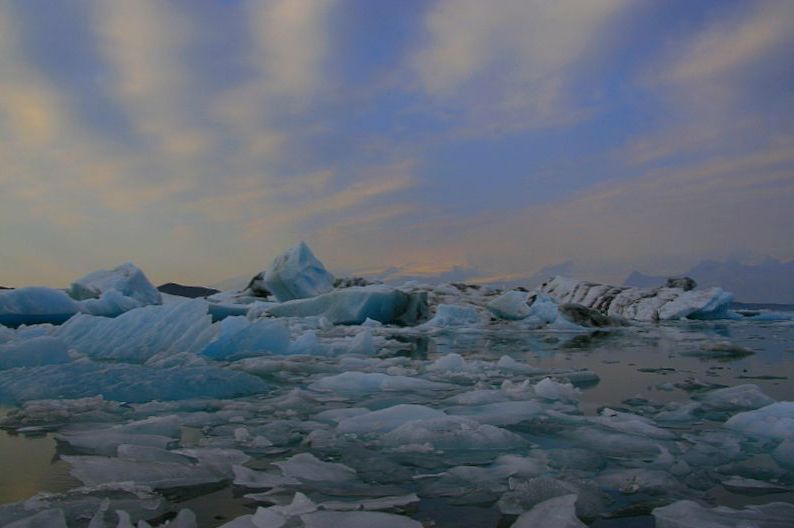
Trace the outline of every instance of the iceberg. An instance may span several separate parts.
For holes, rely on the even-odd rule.
[[[618,286],[575,280],[557,276],[543,283],[538,290],[555,298],[560,304],[573,303],[597,310],[606,315],[646,322],[687,318],[700,319],[734,318],[729,309],[733,296],[719,288],[686,291],[681,288],[671,288],[665,287],[652,289]]]
[[[333,325],[359,325],[370,319],[385,324],[413,325],[427,317],[427,294],[423,292],[410,293],[384,286],[374,285],[362,287],[353,287],[337,290],[308,299],[299,299],[286,302],[266,308],[264,312],[277,317],[324,317]]]
[[[157,306],[148,306],[129,311],[113,319],[85,314],[79,314],[55,330],[54,336],[73,348],[90,357],[97,359],[144,363],[155,355],[166,356],[184,352],[198,352],[208,344],[215,331],[211,324],[211,318],[207,313],[207,303],[202,300],[190,300],[182,302]]]
[[[519,320],[524,319],[529,316],[531,312],[528,300],[529,295],[528,292],[513,290],[501,295],[487,304],[486,307],[496,318],[507,320]]]
[[[62,323],[80,311],[80,305],[62,290],[43,287],[24,287],[12,290],[0,291],[0,325],[15,327],[24,324],[34,324],[49,323],[58,324]]]
[[[162,303],[160,292],[150,283],[141,270],[129,262],[109,271],[104,270],[91,273],[73,283],[67,291],[43,287],[27,287],[0,292],[0,324],[11,326],[46,323],[61,324],[78,312],[101,316],[114,317],[133,309],[148,305]]]
[[[297,299],[313,297],[333,290],[334,284],[334,278],[314,255],[308,245],[304,241],[289,249],[284,253],[275,258],[269,269],[265,272],[264,285],[281,302]]]
[[[113,290],[136,301],[141,306],[152,304],[162,304],[162,299],[160,293],[149,281],[143,272],[131,262],[127,262],[111,270],[101,270],[90,273],[72,283],[68,290],[69,295],[76,300],[82,300],[98,298],[104,293]]]

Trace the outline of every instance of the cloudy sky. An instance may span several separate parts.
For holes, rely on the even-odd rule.
[[[530,275],[542,268],[573,260],[578,275],[618,281],[633,269],[660,274],[683,270],[699,259],[749,255],[794,259],[794,1],[668,0],[660,3],[631,0],[277,0],[265,1],[203,0],[0,0],[0,285],[63,285],[89,271],[133,260],[156,282],[171,280],[206,284],[264,269],[278,252],[303,239],[332,270],[370,273],[396,266],[405,273],[439,273],[453,269],[481,279]]]

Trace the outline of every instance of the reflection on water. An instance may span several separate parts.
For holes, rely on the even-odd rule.
[[[12,435],[0,429],[0,503],[15,502],[29,497],[41,491],[64,491],[80,485],[79,481],[75,480],[68,474],[69,466],[56,458],[56,443],[52,435],[38,436]]]

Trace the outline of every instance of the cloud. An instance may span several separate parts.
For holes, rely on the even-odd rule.
[[[650,94],[661,111],[657,111],[651,128],[634,135],[614,155],[634,166],[668,163],[695,157],[703,160],[743,152],[749,154],[772,140],[772,136],[794,132],[794,109],[788,76],[794,63],[789,52],[794,43],[794,34],[790,30],[794,17],[794,4],[785,0],[773,0],[766,2],[729,4],[723,9],[709,11],[703,22],[688,33],[670,41],[652,57],[635,81],[637,88]]]
[[[794,243],[781,234],[794,220],[794,211],[790,206],[794,197],[794,136],[782,136],[772,140],[762,149],[703,161],[697,160],[683,166],[648,171],[637,178],[598,184],[573,197],[512,212],[481,217],[476,228],[468,230],[457,243],[466,246],[478,246],[483,254],[498,255],[498,261],[489,263],[488,269],[496,268],[510,272],[530,271],[568,259],[575,260],[579,273],[588,273],[593,278],[620,280],[625,273],[640,266],[661,273],[674,269],[684,269],[698,258],[723,258],[736,248],[744,248],[785,260],[794,257]],[[493,232],[500,232],[504,235],[494,239]]]
[[[166,3],[153,0],[142,0],[133,2],[107,2],[99,1],[95,3],[95,27],[98,37],[99,51],[106,60],[112,74],[115,95],[135,131],[143,137],[148,148],[157,147],[163,154],[178,159],[191,157],[210,148],[214,137],[194,119],[200,106],[197,96],[202,92],[195,89],[199,81],[187,67],[187,54],[197,35],[187,16],[174,10]]]
[[[425,19],[428,40],[415,56],[414,67],[423,88],[439,105],[450,101],[451,113],[463,113],[470,121],[487,129],[511,129],[565,124],[581,118],[586,112],[574,103],[570,83],[576,75],[576,66],[599,50],[605,40],[604,29],[621,13],[627,2],[620,0],[610,0],[595,2],[520,0],[506,0],[499,3],[498,8],[491,4],[474,0],[441,0],[431,9]]]
[[[249,5],[251,30],[255,40],[254,56],[251,61],[260,64],[268,91],[273,95],[304,98],[322,89],[327,80],[324,62],[329,51],[330,30],[329,17],[335,5],[333,0],[324,1],[302,0],[276,0],[268,2],[254,2]]]
[[[758,60],[777,48],[782,48],[794,39],[791,30],[791,20],[794,15],[794,4],[787,0],[772,0],[758,3],[739,4],[739,8],[713,20],[702,30],[682,44],[673,46],[668,65],[656,73],[660,82],[689,83],[710,79],[729,77],[735,76],[741,69],[757,64]],[[780,50],[786,53],[791,52],[789,48]]]

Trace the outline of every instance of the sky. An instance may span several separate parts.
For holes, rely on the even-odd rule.
[[[0,285],[64,285],[90,271],[133,261],[154,281],[208,284],[261,271],[279,252],[304,239],[328,268],[342,274],[450,274],[484,282],[528,276],[561,265],[585,278],[620,282],[634,268],[655,275],[685,270],[699,260],[747,256],[794,260],[794,1],[786,0],[555,0],[272,0],[268,1],[204,0],[0,0]]]

